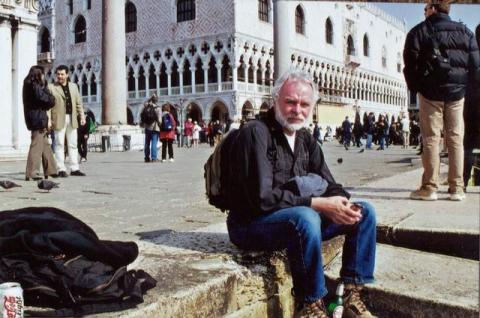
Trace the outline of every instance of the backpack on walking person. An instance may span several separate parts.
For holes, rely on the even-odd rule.
[[[162,115],[162,121],[160,125],[160,131],[164,132],[168,132],[173,130],[173,125],[172,116],[169,114],[171,113],[166,113]]]
[[[155,121],[158,121],[158,117],[156,111],[156,107],[154,104],[150,103],[146,104],[140,115],[141,119],[141,123],[148,125],[152,125]]]

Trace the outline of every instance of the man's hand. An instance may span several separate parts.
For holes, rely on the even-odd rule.
[[[332,221],[337,224],[342,224],[351,225],[359,222],[362,216],[361,214],[361,210],[352,205],[347,198],[339,196],[335,196],[333,197],[322,197],[312,198],[311,207],[318,212],[323,214]]]
[[[83,126],[87,123],[86,122],[85,118],[81,118],[80,123],[81,126]]]

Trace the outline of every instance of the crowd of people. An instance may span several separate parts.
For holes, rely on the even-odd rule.
[[[410,114],[403,114],[397,117],[392,115],[389,120],[389,116],[385,114],[380,114],[377,120],[374,112],[364,113],[363,120],[360,120],[360,114],[356,113],[355,118],[353,123],[350,121],[348,115],[345,119],[336,129],[335,136],[340,143],[348,150],[350,146],[363,147],[362,139],[365,139],[365,148],[369,150],[373,149],[373,145],[378,145],[377,150],[383,150],[391,145],[399,145],[406,149],[410,146],[419,146],[421,137],[420,134],[420,126],[416,117],[410,120]]]

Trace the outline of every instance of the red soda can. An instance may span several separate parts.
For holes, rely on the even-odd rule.
[[[23,291],[19,283],[11,282],[0,284],[0,301],[1,311],[2,315],[1,318],[24,318],[24,308]]]

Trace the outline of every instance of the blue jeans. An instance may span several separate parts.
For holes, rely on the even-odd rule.
[[[340,276],[344,282],[360,284],[371,283],[374,279],[373,275],[375,263],[376,239],[376,222],[375,211],[372,205],[366,202],[359,202],[363,207],[362,211],[363,219],[355,225],[339,225],[335,224],[325,217],[308,207],[295,207],[279,210],[271,214],[258,217],[246,224],[239,223],[229,218],[227,223],[230,240],[241,249],[270,251],[286,249],[293,281],[295,296],[300,300],[307,302],[313,302],[325,296],[328,292],[325,286],[325,282],[322,259],[322,242],[342,234],[346,235],[343,248],[342,265]]]
[[[151,155],[151,159],[153,160],[157,160],[158,158],[158,154],[157,147],[159,136],[159,132],[151,130],[145,129],[145,140],[144,151],[145,159],[150,159],[150,153]]]
[[[368,149],[372,149],[372,143],[373,135],[371,134],[367,134],[366,148]]]
[[[382,151],[385,147],[385,136],[380,136],[379,145],[380,145],[380,149],[382,149]]]

